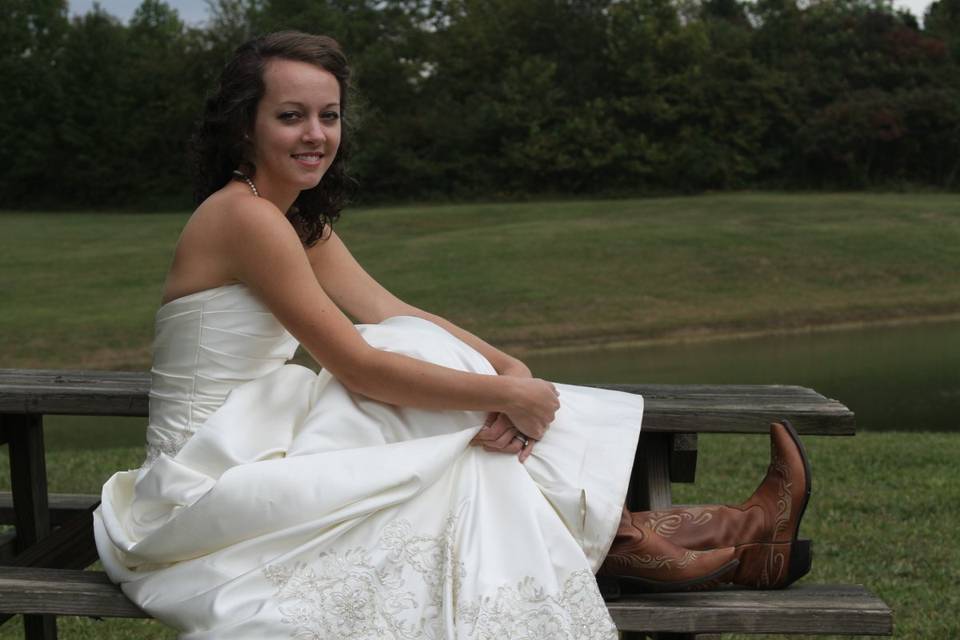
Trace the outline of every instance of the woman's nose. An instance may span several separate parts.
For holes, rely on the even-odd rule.
[[[326,133],[322,122],[318,119],[310,119],[308,126],[304,132],[303,137],[304,141],[323,143],[326,139]]]

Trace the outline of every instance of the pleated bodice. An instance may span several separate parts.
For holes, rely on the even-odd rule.
[[[244,383],[268,374],[281,366],[292,357],[298,345],[296,340],[264,305],[241,283],[205,290],[176,299],[161,306],[157,312],[149,400],[149,423],[147,431],[147,464],[152,463],[161,451],[173,456],[212,413],[220,407],[231,390]]]

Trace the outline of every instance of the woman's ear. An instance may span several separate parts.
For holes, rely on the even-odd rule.
[[[254,157],[254,147],[251,136],[249,132],[243,132],[241,141],[238,146],[238,151],[240,158],[240,164],[242,169],[250,175],[253,175],[249,170],[254,168],[253,155]]]

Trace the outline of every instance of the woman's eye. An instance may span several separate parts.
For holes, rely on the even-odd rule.
[[[326,112],[321,115],[323,119],[331,121],[335,121],[340,118],[339,113],[335,112]]]
[[[290,112],[284,112],[279,115],[279,118],[284,121],[289,121],[297,119],[301,116],[298,112]]]

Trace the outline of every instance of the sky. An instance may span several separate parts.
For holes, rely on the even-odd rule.
[[[165,0],[166,4],[177,10],[181,19],[188,24],[199,25],[207,19],[207,4],[202,0]],[[99,0],[100,6],[108,13],[127,22],[137,8],[143,0]],[[93,0],[69,0],[70,15],[79,15],[87,12],[93,7]]]
[[[189,24],[196,25],[203,23],[207,16],[207,4],[202,0],[166,0],[166,3],[177,10],[182,20]],[[104,10],[126,22],[132,15],[135,9],[141,4],[141,0],[100,0],[99,3]],[[895,6],[909,9],[913,15],[922,21],[923,13],[932,0],[894,0]],[[85,13],[92,8],[93,0],[69,0],[71,16]]]

